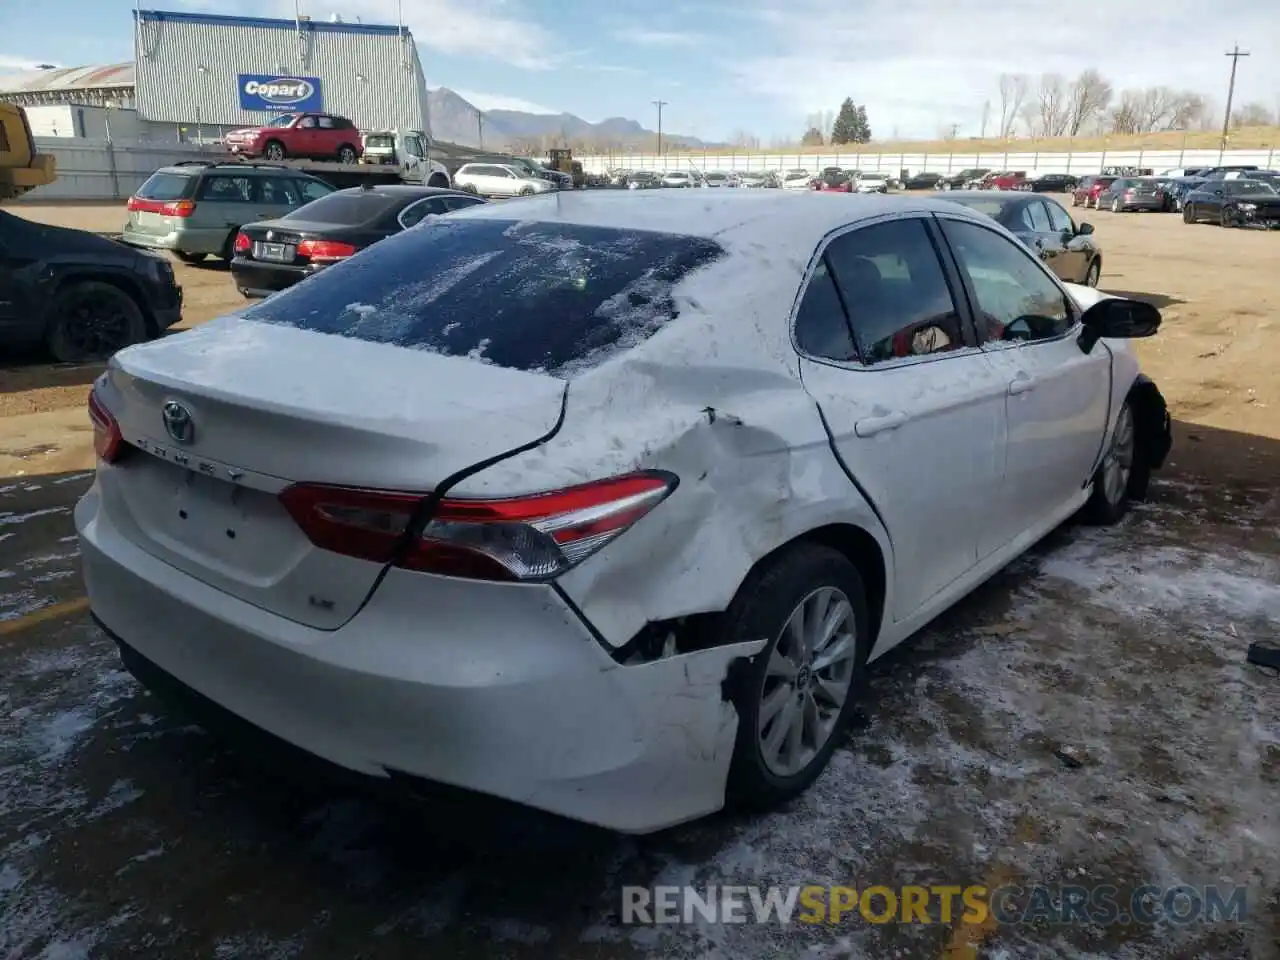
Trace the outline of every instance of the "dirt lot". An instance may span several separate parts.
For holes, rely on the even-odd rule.
[[[168,712],[120,670],[111,646],[84,616],[69,509],[88,484],[92,455],[82,404],[96,367],[62,368],[14,359],[0,370],[0,735],[0,957],[325,958],[432,956],[526,958],[732,957],[736,958],[1279,958],[1280,951],[1280,680],[1243,663],[1248,642],[1280,636],[1280,325],[1279,236],[1183,225],[1177,216],[1089,214],[1105,252],[1103,288],[1152,300],[1165,312],[1162,334],[1139,347],[1145,368],[1163,387],[1177,419],[1174,454],[1149,503],[1116,530],[1063,529],[874,670],[865,719],[812,791],[786,811],[751,819],[718,818],[649,839],[622,839],[442,797],[406,810],[316,780],[268,776],[249,749],[229,750]],[[622,927],[617,918],[623,884],[1021,884],[1247,886],[1247,918],[1239,924],[898,926],[894,925]],[[223,268],[178,266],[191,325],[240,303]],[[20,214],[105,231],[120,221],[119,210],[24,207]]]

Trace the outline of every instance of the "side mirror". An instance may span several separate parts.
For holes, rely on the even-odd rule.
[[[1151,337],[1158,331],[1162,320],[1160,312],[1157,308],[1143,301],[1111,297],[1107,297],[1099,301],[1085,311],[1082,318],[1083,330],[1078,340],[1078,344],[1084,353],[1089,354],[1099,339],[1108,338],[1124,339]]]
[[[1077,233],[1085,236],[1093,234],[1094,228],[1092,224],[1087,222],[1082,222],[1079,226]]]

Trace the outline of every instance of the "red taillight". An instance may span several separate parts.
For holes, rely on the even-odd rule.
[[[1127,189],[1124,194],[1125,199],[1132,199],[1135,195],[1135,190],[1131,189]]]
[[[357,252],[357,248],[349,244],[335,241],[313,240],[302,240],[297,247],[297,254],[308,258],[313,262],[331,262],[351,257]]]
[[[120,458],[124,441],[118,423],[97,397],[96,390],[91,390],[88,402],[89,415],[93,425],[95,452],[100,459],[111,464]]]
[[[397,563],[409,569],[471,579],[533,581],[553,580],[631,527],[675,489],[676,477],[665,473],[643,472],[528,497],[484,500],[442,499],[420,536],[407,546]],[[317,485],[301,484],[282,491],[279,499],[313,544],[323,549],[380,563],[392,561],[412,516],[424,499],[424,495]]]
[[[236,253],[248,253],[252,247],[252,243],[249,237],[243,232],[238,232],[233,245],[233,251]]]
[[[185,218],[190,216],[196,208],[195,202],[190,200],[166,201],[152,200],[131,196],[127,204],[127,210],[133,212],[144,212],[155,213],[165,216]]]

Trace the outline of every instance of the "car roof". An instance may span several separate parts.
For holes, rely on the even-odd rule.
[[[474,195],[453,189],[412,184],[389,184],[367,187],[356,187],[346,188],[333,192],[337,194],[370,194],[399,197],[428,197],[436,195],[465,196],[470,197]]]
[[[186,174],[196,176],[206,173],[234,171],[242,175],[248,176],[281,174],[313,180],[319,180],[314,175],[282,166],[235,162],[214,162],[194,161],[194,162],[175,164],[159,167],[154,173]]]
[[[889,214],[909,212],[954,212],[965,208],[943,201],[920,197],[851,195],[823,195],[815,191],[796,193],[741,191],[663,191],[656,193],[583,191],[542,195],[508,203],[479,205],[453,214],[457,218],[478,217],[501,220],[546,222],[681,234],[716,239],[728,247],[756,245],[775,249],[782,237],[788,256],[807,258],[826,234],[843,226]],[[985,223],[986,217],[973,213],[974,220]]]

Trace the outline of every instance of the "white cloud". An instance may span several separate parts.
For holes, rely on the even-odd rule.
[[[458,89],[453,91],[482,111],[499,110],[508,110],[545,115],[557,115],[563,112],[525,99],[497,94],[492,94],[476,91]]]
[[[35,70],[39,64],[47,62],[12,55],[0,54],[0,73],[14,73]]]
[[[637,45],[655,47],[694,47],[702,44],[705,38],[698,33],[642,29],[644,28],[627,28],[616,31],[615,35],[618,39]]]
[[[724,64],[744,92],[768,95],[798,117],[822,109],[835,109],[846,95],[866,105],[874,134],[887,138],[895,126],[902,135],[934,136],[941,125],[960,124],[961,135],[977,135],[985,100],[999,117],[998,76],[1002,73],[1060,73],[1069,77],[1095,67],[1118,89],[1161,85],[1200,92],[1222,106],[1230,64],[1226,56],[1240,27],[1247,24],[1247,37],[1272,38],[1280,34],[1280,7],[1271,0],[1237,0],[1226,17],[1207,11],[1202,0],[1163,0],[1159,4],[1110,8],[1101,17],[1066,15],[1059,0],[974,0],[960,5],[931,0],[905,6],[896,0],[867,0],[852,18],[844,0],[759,0],[754,12],[768,42],[761,55]],[[1235,104],[1259,99],[1274,111],[1280,87],[1280,61],[1258,51],[1240,64]]]

